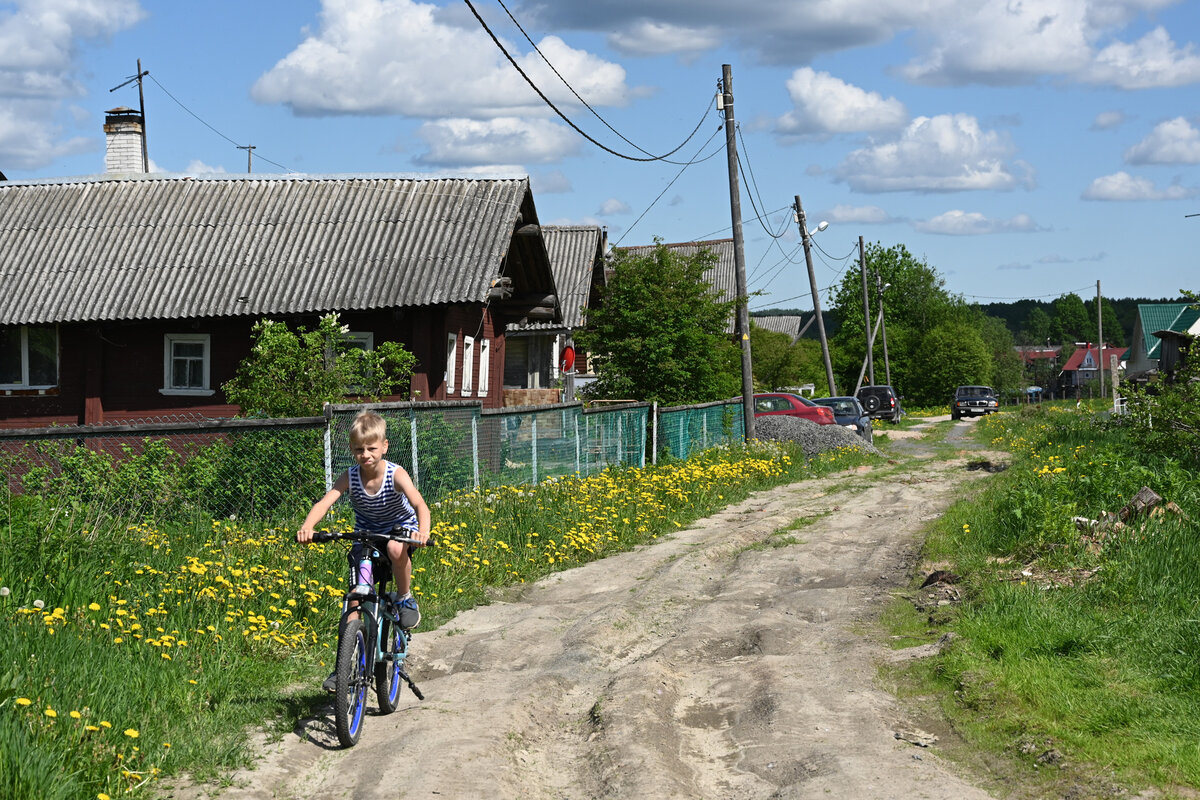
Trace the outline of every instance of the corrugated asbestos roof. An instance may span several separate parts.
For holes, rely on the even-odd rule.
[[[803,317],[796,315],[788,315],[786,316],[766,316],[750,317],[752,325],[771,331],[785,334],[791,337],[793,344],[799,337]]]
[[[714,266],[705,272],[704,279],[712,285],[714,294],[719,294],[721,302],[728,302],[736,299],[738,295],[735,257],[733,239],[712,240],[682,243],[664,244],[667,248],[683,256],[693,256],[705,248],[717,255],[718,260]],[[644,245],[619,248],[635,255],[641,255],[653,251],[656,245]]]
[[[542,225],[541,230],[557,289],[562,322],[528,322],[523,324],[513,323],[508,325],[508,331],[542,331],[575,330],[582,327],[584,312],[589,300],[594,272],[603,257],[606,244],[606,232],[598,226],[589,225],[563,226]]]
[[[486,301],[491,281],[504,266],[521,211],[523,224],[536,222],[528,179],[419,178],[380,176],[330,176],[207,178],[124,176],[120,179],[13,182],[0,185],[0,324],[28,324],[98,320],[176,318],[348,310]],[[524,264],[521,269],[543,272],[533,284],[553,287],[547,266]]]

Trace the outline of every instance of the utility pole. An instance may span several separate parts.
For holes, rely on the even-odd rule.
[[[892,385],[890,374],[890,363],[888,355],[883,298],[883,292],[886,287],[882,282],[881,276],[876,271],[876,279],[878,290],[879,314],[884,356],[885,364],[885,369],[886,385]]]
[[[811,238],[806,223],[806,218],[799,195],[794,195],[796,219],[802,239],[814,308],[827,378],[830,396],[837,396],[837,391],[832,368],[826,332],[824,327],[822,314],[811,253]]]
[[[736,331],[741,341],[742,369],[742,390],[744,433],[746,441],[756,438],[751,350],[743,234],[741,218],[733,92],[731,64],[724,64],[718,108],[724,111],[731,210],[733,229],[737,298],[738,302]]]
[[[860,266],[865,327],[864,332],[867,338],[867,349],[866,360],[870,384],[875,385],[875,377],[873,357],[873,345],[874,337],[871,324],[868,295],[867,274],[865,259],[865,252],[863,236],[859,235]]]
[[[247,150],[247,172],[248,174],[252,172],[252,151],[257,148],[251,144],[246,146],[237,146],[237,149],[243,149]]]
[[[1097,307],[1098,339],[1098,350],[1097,359],[1099,371],[1100,398],[1106,397],[1104,381],[1103,329],[1101,283],[1098,279],[1096,285],[1097,297],[1096,301]]]

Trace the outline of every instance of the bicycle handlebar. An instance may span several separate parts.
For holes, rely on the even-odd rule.
[[[413,545],[419,547],[431,547],[436,545],[432,537],[423,542],[417,540],[410,537],[393,533],[378,533],[365,530],[355,530],[342,532],[334,531],[323,531],[314,533],[312,542],[326,542],[338,540],[343,540],[369,542],[382,542],[393,541],[403,544]]]

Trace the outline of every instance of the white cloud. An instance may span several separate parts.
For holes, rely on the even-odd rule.
[[[1001,233],[1021,233],[1036,232],[1044,230],[1034,222],[1028,214],[1019,214],[1007,220],[991,219],[980,213],[951,210],[929,220],[914,223],[913,226],[918,232],[947,235],[981,235]]]
[[[570,179],[560,170],[552,170],[531,175],[531,181],[535,195],[569,193],[573,189]]]
[[[977,120],[968,114],[915,118],[897,140],[851,152],[836,171],[839,179],[857,191],[872,192],[903,191],[936,192],[976,190],[1008,190],[1032,181],[1030,167],[1020,162],[1006,163],[1014,148],[1006,134],[981,129]]]
[[[99,148],[99,141],[81,137],[66,138],[58,119],[61,111],[73,116],[75,109],[64,104],[68,97],[82,96],[84,89],[78,78],[80,45],[87,40],[105,38],[136,24],[145,14],[135,0],[20,0],[0,5],[0,121],[0,165],[34,170],[58,158]]]
[[[1177,185],[1172,185],[1164,189],[1159,189],[1148,179],[1134,176],[1122,171],[1117,173],[1095,179],[1081,195],[1084,200],[1115,201],[1178,200],[1195,196],[1196,192]]]
[[[609,198],[603,202],[600,209],[596,212],[599,217],[607,217],[622,214],[628,214],[632,213],[630,208],[627,203],[615,198]]]
[[[786,84],[794,107],[777,121],[777,131],[786,134],[817,134],[888,130],[900,129],[908,120],[908,113],[903,103],[894,98],[884,98],[879,93],[867,91],[847,83],[825,72],[817,72],[807,66],[795,71]]]
[[[228,174],[226,168],[222,166],[211,166],[200,160],[193,160],[183,169],[183,174],[197,175],[210,174]],[[152,168],[152,172],[157,170]]]
[[[428,146],[428,151],[414,159],[416,163],[433,166],[479,166],[520,163],[550,163],[580,151],[580,138],[569,129],[548,120],[526,120],[513,117],[503,117],[485,121],[466,119],[446,119],[423,123],[416,133]]]
[[[717,26],[690,26],[649,19],[641,19],[635,21],[625,28],[608,36],[608,44],[614,49],[624,54],[638,56],[655,56],[665,54],[679,54],[694,55],[717,47],[722,42],[722,29]]]
[[[886,211],[880,207],[871,205],[863,206],[837,205],[824,216],[833,224],[853,223],[862,224],[887,224],[901,221],[894,218]]]
[[[1106,47],[1096,55],[1094,64],[1082,75],[1084,79],[1094,83],[1110,84],[1125,89],[1139,89],[1183,86],[1200,81],[1200,55],[1193,44],[1189,43],[1182,49],[1178,48],[1164,29],[1159,27],[1132,44],[1117,42]]]
[[[548,115],[553,113],[516,72],[480,27],[457,28],[439,21],[436,6],[410,0],[323,0],[320,28],[257,80],[250,93],[257,102],[286,104],[300,115],[342,114],[398,114],[422,118],[457,117],[483,118],[507,115]],[[537,45],[554,67],[587,102],[594,106],[624,105],[629,95],[623,67],[567,45],[557,36],[547,36]],[[536,52],[523,55],[509,42],[505,46],[535,83],[557,104],[577,108],[579,103]]]
[[[1098,113],[1095,117],[1091,126],[1091,130],[1107,130],[1115,128],[1124,123],[1126,119],[1124,112],[1117,110],[1113,110]]]
[[[1150,135],[1137,144],[1126,150],[1124,157],[1126,163],[1135,165],[1158,164],[1200,164],[1200,132],[1181,116],[1158,124]]]

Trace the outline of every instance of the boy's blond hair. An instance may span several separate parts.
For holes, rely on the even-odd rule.
[[[349,434],[350,443],[366,443],[386,440],[386,422],[383,417],[373,411],[362,411],[355,418],[352,423]]]

